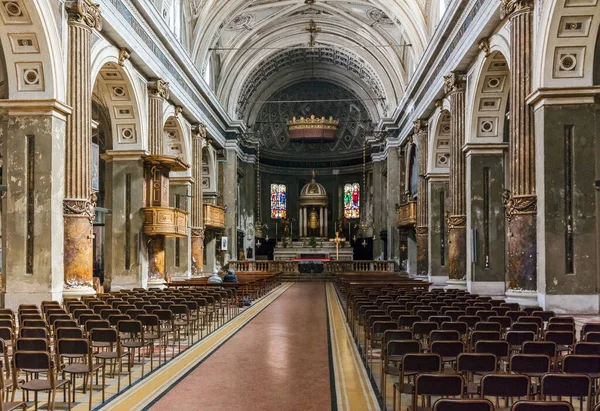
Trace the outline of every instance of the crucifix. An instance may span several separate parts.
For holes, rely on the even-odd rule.
[[[342,243],[346,241],[346,239],[339,236],[339,232],[336,232],[336,237],[329,240],[330,242],[334,242],[336,246],[336,260],[339,261],[339,247],[340,243]]]
[[[315,38],[317,33],[321,32],[321,29],[315,24],[313,20],[310,20],[308,28],[304,29],[304,31],[308,32],[310,36],[309,45],[310,48],[314,48],[316,43]]]

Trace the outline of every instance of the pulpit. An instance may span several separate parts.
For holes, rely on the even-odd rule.
[[[316,182],[316,177],[317,173],[313,169],[312,176],[312,181],[304,186],[301,191],[299,198],[299,207],[300,237],[316,237],[323,238],[327,236],[328,228],[328,197],[325,188],[320,184]]]

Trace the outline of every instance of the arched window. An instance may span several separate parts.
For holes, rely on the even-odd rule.
[[[287,196],[286,185],[282,184],[271,184],[271,219],[279,219],[286,218],[287,214]]]
[[[350,219],[356,219],[360,217],[360,186],[357,182],[352,184],[346,184],[344,187],[344,214],[345,218]]]

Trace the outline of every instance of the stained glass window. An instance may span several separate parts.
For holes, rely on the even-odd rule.
[[[279,219],[286,218],[287,202],[287,198],[286,185],[282,184],[271,184],[271,218],[275,219]]]
[[[360,186],[357,182],[353,184],[346,184],[344,187],[344,214],[345,218],[350,219],[355,219],[360,217]]]

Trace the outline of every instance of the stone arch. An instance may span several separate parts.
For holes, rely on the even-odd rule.
[[[214,148],[209,144],[205,144],[202,151],[202,185],[203,193],[208,194],[217,194],[217,181],[216,167],[217,163],[216,154]]]
[[[450,113],[446,108],[439,107],[429,121],[429,131],[428,168],[427,173],[443,174],[447,174],[449,171],[451,129],[450,128]]]
[[[600,29],[600,8],[595,1],[586,2],[570,0],[541,3],[538,18],[539,26],[537,30],[540,41],[534,60],[541,63],[534,66],[534,88],[563,87],[586,87],[594,84],[594,64],[597,52],[595,47]]]
[[[64,101],[66,93],[65,76],[63,61],[63,54],[60,47],[63,43],[54,20],[53,0],[13,0],[0,3],[0,42],[6,61],[5,96],[12,100],[55,100]]]
[[[467,109],[468,118],[466,142],[479,144],[488,143],[502,143],[505,131],[506,122],[505,121],[510,89],[510,75],[508,62],[502,53],[495,51],[486,57],[474,68],[473,97]]]
[[[168,156],[179,157],[188,164],[191,164],[191,159],[190,146],[189,142],[191,137],[191,128],[183,118],[180,112],[180,108],[169,106],[165,111],[164,132],[163,145],[163,153]]]
[[[593,84],[596,85],[600,85],[600,29],[597,36],[595,51],[594,70],[594,77]]]
[[[124,150],[141,149],[144,144],[143,137],[146,133],[142,123],[142,109],[140,105],[141,98],[129,70],[118,64],[116,56],[99,54],[97,59],[93,59],[92,73],[93,97],[105,110],[110,121],[112,138],[107,143],[107,149],[113,150],[120,149]]]

